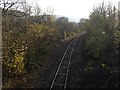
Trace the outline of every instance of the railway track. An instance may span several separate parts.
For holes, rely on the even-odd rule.
[[[69,70],[72,57],[73,51],[74,51],[74,47],[78,38],[78,36],[74,37],[70,43],[65,51],[65,52],[61,60],[56,72],[51,84],[50,89],[51,90],[53,88],[58,88],[65,89],[67,85],[67,82]]]

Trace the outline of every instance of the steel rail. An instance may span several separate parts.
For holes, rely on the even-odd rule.
[[[77,40],[77,36],[78,37],[77,35],[70,43],[65,51],[65,52],[61,60],[56,72],[51,85],[50,88],[50,90],[51,90],[56,83],[55,82],[56,79],[58,75],[58,73],[60,70],[62,66],[61,66],[64,60],[66,55],[67,55],[68,50],[73,43],[72,49],[70,53],[70,54],[67,66],[66,65],[67,69],[67,72],[65,74],[61,74],[65,76],[64,85],[63,83],[64,87],[63,86],[64,90],[66,87],[68,75],[70,64],[70,63],[74,49],[75,44]],[[61,86],[62,86],[62,84],[58,84]],[[65,66],[64,65],[64,67],[65,67]]]

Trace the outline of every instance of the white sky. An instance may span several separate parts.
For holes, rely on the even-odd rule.
[[[94,6],[98,6],[101,2],[102,3],[103,0],[26,0],[31,4],[29,5],[36,5],[36,3],[43,9],[41,10],[45,10],[50,7],[54,8],[54,14],[59,15],[67,16],[67,17],[82,18],[88,18],[88,17],[90,13],[93,9]],[[120,1],[120,0],[104,0],[106,2],[112,2],[112,4],[117,6],[118,1]]]

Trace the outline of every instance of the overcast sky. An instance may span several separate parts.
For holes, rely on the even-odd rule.
[[[54,8],[54,14],[59,15],[67,16],[67,17],[82,18],[88,18],[89,15],[92,10],[93,10],[94,6],[98,6],[101,2],[102,3],[103,0],[27,0],[31,5],[36,5],[36,2],[43,10],[47,10],[46,9],[51,7]],[[112,4],[117,6],[118,1],[120,1],[120,0],[104,0],[106,2],[112,2]]]

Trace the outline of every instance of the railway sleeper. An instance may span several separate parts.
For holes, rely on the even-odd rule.
[[[59,72],[57,73],[67,73],[67,68],[60,68]]]
[[[54,83],[54,87],[52,88],[64,88],[64,84],[56,83]]]

